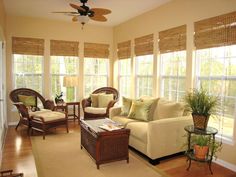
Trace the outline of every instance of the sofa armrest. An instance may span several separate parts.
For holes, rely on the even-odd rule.
[[[148,155],[153,159],[173,154],[179,152],[184,151],[183,146],[186,141],[186,137],[183,136],[186,134],[184,127],[188,125],[193,124],[191,116],[184,116],[182,117],[170,118],[157,120],[149,122],[148,125],[148,131],[147,136],[148,140],[147,151]]]
[[[115,116],[120,115],[121,111],[121,107],[112,107],[111,109],[110,107],[109,114],[109,118],[111,119]]]

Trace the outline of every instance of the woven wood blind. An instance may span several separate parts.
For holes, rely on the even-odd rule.
[[[109,56],[109,45],[107,44],[90,43],[85,43],[84,46],[84,55],[85,57],[98,58],[108,58]]]
[[[117,51],[118,59],[126,59],[131,57],[131,41],[130,40],[128,41],[123,42],[119,43],[118,43],[117,47]]]
[[[236,12],[226,14],[207,19],[196,22],[194,24],[195,33],[194,38],[196,49],[201,49],[208,48],[217,47],[236,44]]]
[[[12,53],[15,54],[33,55],[44,55],[44,39],[31,38],[17,37],[12,37]]]
[[[153,34],[149,34],[151,35],[148,35],[141,37],[135,39],[135,55],[138,56],[144,55],[153,54]]]
[[[160,53],[165,53],[177,51],[186,50],[186,25],[182,25],[182,26],[177,27],[162,31],[159,32],[159,45]]]
[[[54,40],[50,40],[50,55],[53,56],[78,56],[79,48],[79,42],[70,41]]]

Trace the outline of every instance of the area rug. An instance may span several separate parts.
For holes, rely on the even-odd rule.
[[[68,134],[47,135],[45,140],[40,136],[31,137],[31,142],[37,170],[38,177],[166,177],[166,175],[140,159],[131,151],[129,155],[130,161],[128,164],[125,160],[100,165],[100,169],[98,170],[95,163],[91,157],[90,157],[85,149],[80,149],[80,133],[70,133]]]

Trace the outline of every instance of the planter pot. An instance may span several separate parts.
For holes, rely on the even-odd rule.
[[[209,147],[208,146],[204,146],[194,145],[194,154],[196,158],[202,160],[206,159],[206,157],[208,153]]]
[[[210,115],[206,116],[202,115],[192,114],[193,120],[194,128],[204,130],[206,130],[208,122]]]

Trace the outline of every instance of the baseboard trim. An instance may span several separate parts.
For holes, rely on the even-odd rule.
[[[10,122],[9,121],[8,126],[14,126],[18,124],[18,122]]]
[[[220,159],[216,159],[218,160],[213,160],[214,162],[220,165],[233,171],[236,172],[236,165],[230,163]]]

